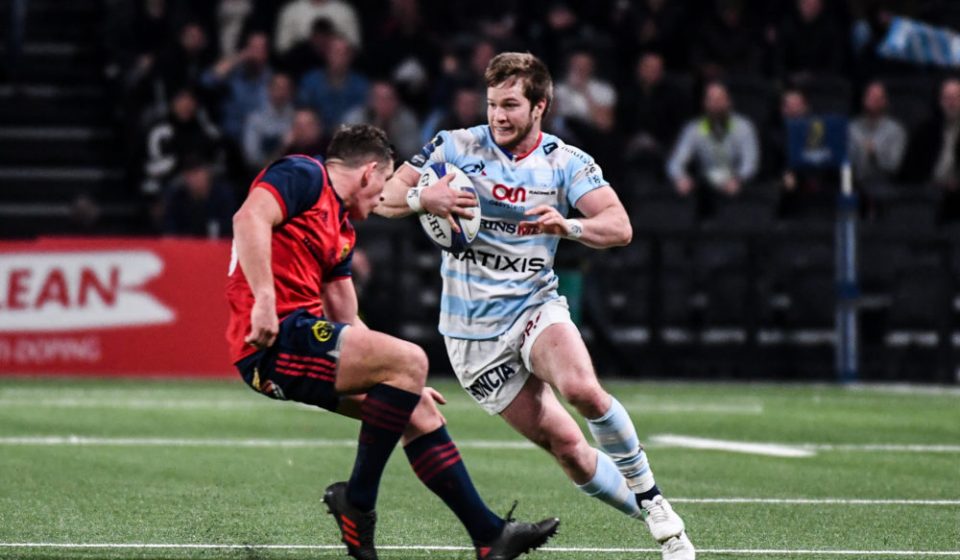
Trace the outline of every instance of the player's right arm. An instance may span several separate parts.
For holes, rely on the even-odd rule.
[[[279,323],[276,308],[276,300],[273,274],[271,266],[271,244],[273,228],[281,223],[284,218],[282,209],[272,194],[263,188],[254,188],[233,218],[234,241],[239,264],[254,296],[254,305],[251,311],[251,331],[246,338],[245,342],[261,349],[272,345],[278,333]]]
[[[411,188],[415,188],[420,178],[420,173],[411,165],[404,163],[385,185],[381,200],[373,212],[388,218],[400,218],[411,214],[415,211],[408,201],[408,196],[416,195],[424,211],[447,219],[453,231],[459,232],[460,228],[450,215],[458,215],[469,219],[473,217],[470,208],[478,206],[476,197],[470,193],[452,188],[448,185],[456,175],[449,173],[436,182],[424,188],[418,193],[411,193]]]

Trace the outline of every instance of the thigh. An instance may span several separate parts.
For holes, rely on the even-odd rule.
[[[471,340],[446,337],[445,342],[450,363],[462,387],[479,405],[491,415],[501,413],[513,400],[523,387],[529,375],[529,371],[524,367],[517,351],[507,338],[503,337],[487,340]]]
[[[339,348],[339,361],[336,379],[336,388],[339,393],[354,394],[365,392],[375,385],[386,382],[405,390],[419,392],[422,388],[428,366],[425,353],[419,346],[392,336],[362,327],[348,329],[341,338],[341,344]],[[419,374],[419,380],[415,379]]]
[[[582,431],[576,422],[561,404],[550,387],[536,376],[531,376],[509,406],[501,412],[501,417],[513,428],[532,442],[551,452],[564,445],[569,445],[585,439]]]
[[[568,309],[563,301],[545,303],[525,328],[520,337],[521,343],[521,354],[527,367],[539,378],[558,388],[565,387],[571,384],[598,384],[588,351],[577,328],[570,319]]]

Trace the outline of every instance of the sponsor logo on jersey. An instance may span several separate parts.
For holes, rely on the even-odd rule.
[[[501,184],[495,184],[492,190],[492,196],[499,201],[508,201],[512,203],[522,202],[526,202],[527,194],[527,190],[523,187],[511,187]]]
[[[478,401],[481,401],[492,394],[509,379],[515,375],[516,371],[509,365],[505,364],[493,368],[481,374],[466,390]]]
[[[478,174],[485,175],[485,165],[482,161],[480,162],[466,165],[461,169],[467,174]]]
[[[457,255],[451,254],[452,257],[460,261],[470,262],[477,265],[497,271],[524,273],[531,273],[538,272],[546,267],[546,259],[539,257],[513,257],[491,253],[487,251],[468,249]]]
[[[322,320],[317,320],[311,328],[313,334],[319,342],[327,342],[332,338],[334,331],[334,326],[329,322]]]
[[[496,232],[501,232],[514,235],[521,236],[533,235],[538,233],[536,227],[529,225],[503,221],[487,220],[481,219],[481,228],[487,231]]]

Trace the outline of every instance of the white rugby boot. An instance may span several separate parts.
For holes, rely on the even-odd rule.
[[[667,500],[660,494],[649,500],[642,500],[640,504],[642,511],[642,515],[653,537],[659,544],[670,538],[679,536],[685,529],[683,521],[675,512]]]
[[[695,560],[696,556],[695,550],[685,532],[681,532],[679,536],[672,537],[662,543],[662,560]]]
[[[683,521],[675,512],[667,500],[661,495],[657,495],[652,500],[641,500],[642,515],[654,539],[662,545],[662,560],[695,560],[695,549],[686,534]]]

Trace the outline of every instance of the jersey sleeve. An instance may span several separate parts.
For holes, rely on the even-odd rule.
[[[604,177],[600,167],[593,158],[581,150],[566,145],[562,148],[569,153],[570,158],[566,167],[567,183],[566,196],[568,202],[572,208],[581,197],[593,190],[610,185]]]
[[[438,163],[450,161],[448,150],[449,150],[452,144],[452,137],[449,131],[440,131],[432,140],[422,147],[423,148],[406,162],[414,167],[417,171],[422,173],[429,164],[434,163]]]
[[[347,278],[352,276],[352,261],[354,253],[354,249],[351,249],[347,255],[339,262],[326,274],[324,276],[323,281],[328,282],[333,281],[338,279]]]
[[[274,196],[281,207],[285,220],[300,214],[311,208],[319,199],[324,183],[324,171],[320,164],[311,158],[299,157],[287,157],[273,164],[262,174],[254,184],[252,188],[264,188]]]

